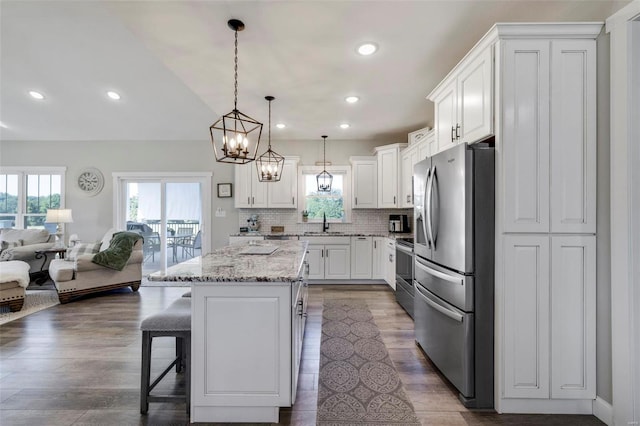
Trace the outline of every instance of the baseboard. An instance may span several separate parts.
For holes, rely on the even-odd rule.
[[[604,423],[609,426],[613,426],[612,405],[608,402],[599,397],[595,397],[597,398],[593,402],[593,413],[595,417],[596,417]]]

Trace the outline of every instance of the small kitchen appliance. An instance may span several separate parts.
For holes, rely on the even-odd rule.
[[[403,233],[410,232],[409,224],[408,219],[408,215],[401,214],[399,215],[389,215],[389,232],[396,233]]]

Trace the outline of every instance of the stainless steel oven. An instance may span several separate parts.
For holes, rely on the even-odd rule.
[[[398,238],[396,241],[396,293],[395,291],[396,300],[413,319],[414,315],[414,297],[415,291],[413,286],[414,272],[414,263],[413,238]]]

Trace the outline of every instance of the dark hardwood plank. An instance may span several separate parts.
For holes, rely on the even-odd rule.
[[[161,310],[189,290],[183,287],[143,287],[137,292],[125,289],[85,297],[31,315],[4,325],[0,329],[0,422],[3,426],[16,425],[180,425],[189,424],[184,404],[158,403],[150,404],[149,415],[139,415],[139,400],[141,333],[138,325],[147,316]],[[293,407],[280,409],[280,425],[315,426],[319,353],[323,300],[335,298],[357,298],[366,300],[407,392],[423,425],[454,426],[500,425],[602,425],[594,416],[563,416],[501,415],[491,412],[476,412],[465,409],[458,401],[455,389],[446,382],[415,344],[411,319],[395,301],[393,292],[385,285],[311,285],[297,402]],[[157,375],[174,354],[173,339],[154,339],[152,368]],[[157,389],[174,390],[184,386],[182,375],[170,373]]]

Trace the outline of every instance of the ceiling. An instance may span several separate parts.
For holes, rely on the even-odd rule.
[[[474,44],[496,22],[533,21],[602,21],[629,2],[604,0],[530,1],[449,0],[445,1],[103,1],[0,1],[0,140],[93,141],[208,140],[208,126],[233,108],[233,32],[226,24],[230,18],[242,19],[247,28],[239,33],[238,110],[268,125],[268,106],[264,96],[272,94],[272,140],[319,140],[322,134],[341,140],[367,139],[388,142],[405,142],[407,133],[433,123],[433,105],[425,97]],[[366,40],[379,44],[379,51],[368,57],[357,55],[356,46]],[[46,98],[39,102],[27,96],[30,89],[42,92]],[[121,101],[110,101],[104,93],[111,89],[121,94]],[[350,94],[361,97],[357,104],[347,104],[343,99]],[[284,130],[274,128],[279,121],[288,125]],[[345,121],[352,126],[345,130],[338,127]]]

